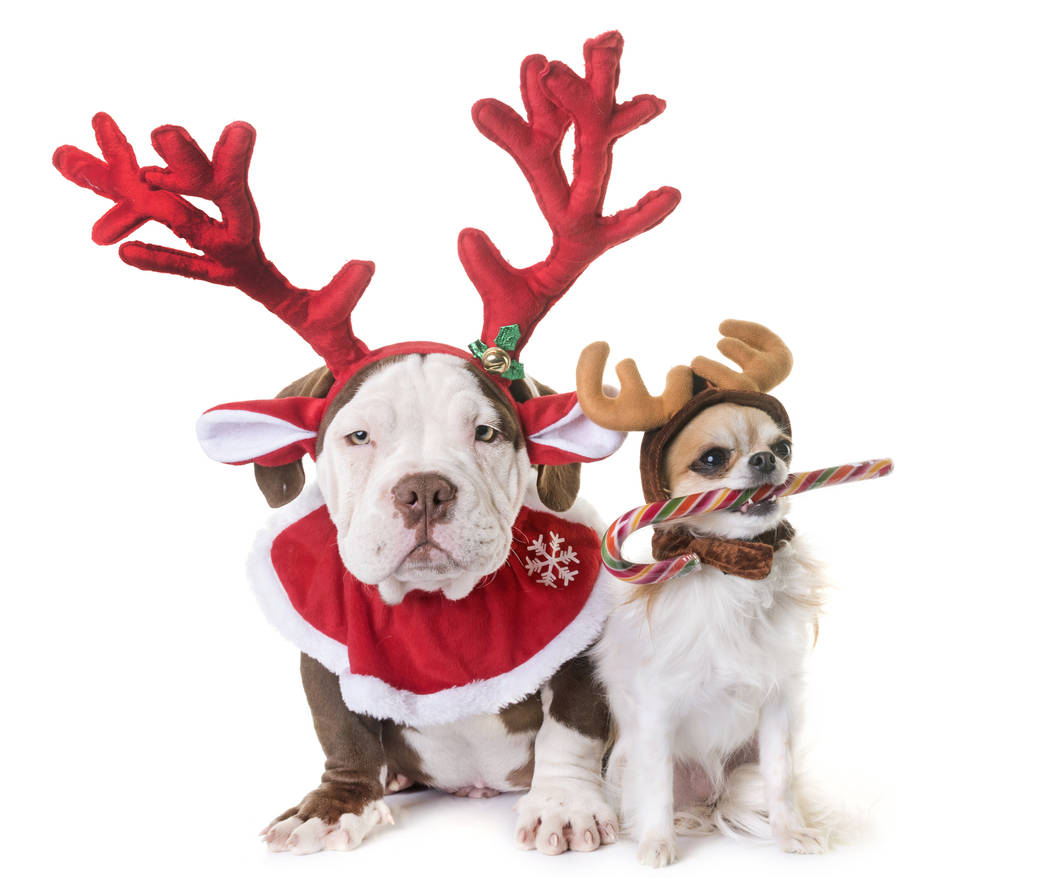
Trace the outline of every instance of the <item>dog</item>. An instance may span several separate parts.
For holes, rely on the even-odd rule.
[[[619,582],[618,601],[595,652],[598,673],[607,694],[618,735],[608,763],[608,786],[638,844],[638,859],[648,866],[665,866],[676,860],[675,827],[695,832],[747,833],[774,839],[786,852],[813,853],[826,849],[825,830],[809,822],[796,794],[793,745],[800,712],[803,663],[814,640],[824,581],[813,554],[787,524],[788,502],[774,499],[682,519],[660,526],[653,539],[655,557],[664,558],[696,551],[704,562],[694,572],[645,587]],[[721,488],[740,489],[786,481],[792,452],[790,424],[781,404],[764,392],[784,378],[790,368],[790,352],[776,336],[756,324],[728,320],[721,325],[723,353],[750,367],[739,374],[703,357],[669,375],[669,391],[657,405],[646,395],[647,406],[662,413],[641,423],[649,430],[643,440],[642,476],[648,502]],[[637,403],[644,390],[631,363],[621,364],[621,383],[628,376],[627,403]],[[608,348],[592,351],[580,361],[600,378]],[[592,377],[578,391],[605,406]],[[590,416],[608,424],[606,412],[584,404]]]
[[[521,506],[551,510],[599,529],[593,510],[577,499],[581,465],[530,466],[518,416],[489,378],[462,359],[431,353],[385,359],[363,371],[337,402],[318,440],[317,481],[338,533],[339,552],[348,569],[377,586],[384,601],[396,606],[413,590],[441,593],[450,600],[462,599],[515,550],[513,524]],[[475,716],[455,722],[416,727],[351,711],[345,703],[336,674],[304,653],[301,659],[302,681],[326,762],[320,785],[295,806],[280,814],[262,831],[269,850],[301,853],[354,849],[376,827],[393,820],[383,795],[418,785],[471,797],[488,797],[502,792],[529,791],[519,803],[515,835],[518,845],[554,855],[567,850],[589,851],[616,840],[619,824],[601,789],[601,764],[609,729],[608,712],[587,655],[572,657],[537,692],[497,713]],[[283,506],[295,498],[304,484],[301,462],[275,467],[256,466],[256,479],[271,506]],[[280,397],[327,395],[333,382],[328,369],[320,369],[281,391]],[[512,393],[521,400],[554,392],[530,378],[513,382]]]
[[[561,63],[530,54],[519,69],[524,116],[494,98],[477,101],[471,114],[480,132],[516,160],[553,235],[547,257],[523,269],[509,265],[483,230],[463,228],[457,241],[460,260],[483,303],[480,331],[464,350],[431,341],[400,341],[373,349],[356,334],[351,317],[376,268],[370,261],[350,260],[320,289],[297,288],[263,253],[258,212],[247,181],[256,132],[244,121],[227,125],[209,157],[181,126],[154,129],[151,141],[167,167],[140,167],[129,142],[112,118],[100,112],[92,120],[102,159],[67,144],[52,159],[65,178],[117,203],[92,229],[95,241],[112,245],[152,219],[168,227],[189,249],[126,240],[118,252],[128,265],[238,288],[292,328],[326,364],[278,398],[217,405],[198,420],[198,436],[207,454],[224,463],[261,465],[256,477],[272,505],[281,507],[259,541],[248,570],[266,615],[300,649],[303,683],[327,764],[319,786],[263,830],[271,850],[353,849],[377,826],[393,820],[384,794],[417,783],[471,797],[527,789],[518,805],[517,842],[545,853],[594,849],[616,838],[617,818],[601,794],[601,762],[609,719],[584,651],[594,642],[610,605],[600,559],[600,524],[590,507],[576,502],[578,463],[605,458],[623,443],[624,433],[602,429],[583,416],[574,393],[551,394],[525,376],[521,355],[537,325],[596,257],[663,222],[681,200],[673,187],[657,188],[614,216],[603,213],[614,142],[662,113],[665,103],[649,94],[616,103],[623,38],[612,31],[585,42],[583,76]],[[299,460],[308,453],[317,459],[317,484],[307,489]],[[563,140],[572,129],[576,147],[571,172],[562,165]],[[221,220],[192,203],[193,198],[212,202]]]

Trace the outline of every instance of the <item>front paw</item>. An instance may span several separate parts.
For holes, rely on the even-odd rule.
[[[517,806],[518,818],[514,837],[522,849],[536,849],[542,853],[552,855],[560,854],[567,850],[582,851],[593,851],[601,845],[615,842],[618,834],[618,822],[614,812],[597,789],[565,785],[534,788],[519,801]]]
[[[261,832],[269,851],[308,854],[323,850],[346,851],[356,848],[377,826],[394,823],[390,809],[381,798],[362,803],[344,802],[338,807],[326,797],[319,796],[317,791],[306,798],[300,806],[282,814]]]
[[[672,864],[677,858],[677,853],[673,837],[669,836],[645,836],[639,843],[637,858],[642,865],[653,867],[662,867]]]

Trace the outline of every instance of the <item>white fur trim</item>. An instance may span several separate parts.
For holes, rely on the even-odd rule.
[[[334,673],[343,674],[349,672],[349,660],[346,646],[315,628],[302,617],[292,605],[272,563],[271,548],[276,537],[287,527],[324,505],[324,501],[316,484],[310,484],[296,500],[273,515],[258,535],[248,562],[249,579],[264,614],[283,636]]]
[[[602,567],[589,598],[576,618],[541,650],[524,663],[499,676],[424,695],[395,689],[379,679],[347,673],[339,676],[344,701],[353,710],[419,727],[448,723],[470,716],[497,712],[504,707],[519,701],[536,691],[565,663],[581,653],[598,638],[605,620],[612,607],[612,592],[608,575]]]
[[[344,701],[351,710],[416,726],[444,724],[479,714],[495,713],[537,691],[563,664],[582,652],[596,640],[613,605],[614,581],[602,565],[590,596],[577,616],[542,649],[524,663],[499,676],[426,695],[397,689],[375,677],[351,673],[346,647],[308,624],[291,604],[273,566],[270,551],[273,542],[282,530],[324,505],[318,487],[312,484],[292,503],[274,515],[259,534],[248,565],[249,577],[264,614],[280,633],[301,650],[338,675]],[[602,525],[592,506],[579,500],[569,511],[558,514],[565,519],[591,527],[602,538]],[[547,512],[531,486],[524,505]]]
[[[198,419],[196,427],[198,439],[205,453],[212,459],[225,463],[239,463],[255,459],[304,439],[315,437],[317,432],[305,430],[277,417],[245,410],[227,409],[217,409],[205,413]]]
[[[619,449],[626,439],[627,433],[607,429],[596,424],[585,415],[578,401],[568,413],[556,422],[529,436],[529,440],[534,443],[555,448],[586,458],[595,460],[605,458]]]

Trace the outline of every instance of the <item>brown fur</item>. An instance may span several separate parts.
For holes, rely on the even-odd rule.
[[[382,742],[388,760],[389,772],[391,776],[399,774],[404,775],[413,783],[427,785],[431,784],[431,777],[422,769],[422,762],[418,753],[408,742],[403,733],[404,727],[397,724],[390,720],[384,720],[382,724]]]
[[[584,654],[572,659],[560,668],[550,680],[552,696],[549,712],[552,718],[588,737],[603,740],[608,738],[610,727],[610,716],[602,688],[595,675],[593,663],[588,655]]]
[[[498,716],[509,733],[534,732],[538,731],[542,723],[543,713],[539,693],[536,692],[523,700],[503,708]]]
[[[320,785],[297,805],[280,816],[278,820],[294,815],[305,821],[316,816],[330,824],[335,823],[343,813],[361,814],[368,803],[382,798],[384,791],[379,778],[386,760],[378,720],[351,712],[343,702],[337,677],[315,660],[304,654],[301,658],[301,676],[319,742],[325,755],[325,768]]]
[[[535,767],[534,744],[533,742],[533,749],[527,762],[518,768],[510,772],[506,777],[507,783],[518,789],[528,790],[531,786]]]
[[[518,417],[503,391],[496,387],[492,380],[477,370],[471,370],[482,392],[495,408],[498,414],[498,421],[497,428],[516,450],[524,446],[524,437]]]

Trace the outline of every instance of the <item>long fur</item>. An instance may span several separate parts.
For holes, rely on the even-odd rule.
[[[823,572],[802,538],[797,537],[776,551],[770,575],[760,580],[744,579],[707,567],[667,582],[637,601],[632,586],[619,582],[619,602],[596,649],[598,669],[619,731],[609,762],[608,783],[612,796],[619,799],[626,829],[640,841],[639,858],[650,865],[665,865],[675,859],[674,831],[692,834],[720,833],[775,840],[787,851],[814,852],[825,848],[828,835],[819,815],[800,801],[795,789],[792,739],[799,722],[803,666],[812,644],[824,586]],[[755,535],[787,516],[786,502],[765,515],[738,516],[737,528],[753,527]]]

